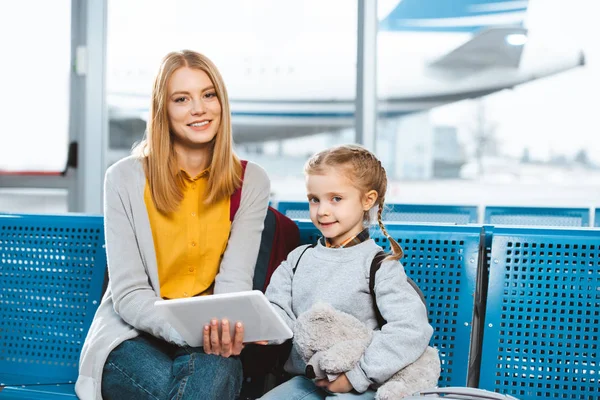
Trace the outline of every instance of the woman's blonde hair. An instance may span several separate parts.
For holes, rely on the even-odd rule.
[[[183,67],[204,71],[213,83],[221,108],[220,126],[213,140],[207,189],[203,195],[205,203],[210,204],[230,196],[241,184],[241,164],[232,147],[232,132],[230,106],[227,92],[223,79],[215,65],[205,55],[189,50],[168,53],[162,61],[153,86],[150,110],[145,139],[134,148],[133,153],[142,158],[145,172],[154,204],[160,212],[167,213],[177,210],[183,197],[184,179],[179,167],[173,144],[173,137],[170,129],[167,107],[169,81],[175,71]]]
[[[376,202],[378,207],[377,216],[377,221],[382,232],[389,240],[393,253],[388,259],[399,260],[403,255],[403,251],[401,247],[388,233],[382,220],[382,212],[384,208],[386,189],[387,191],[387,177],[385,169],[375,155],[363,147],[356,145],[341,145],[320,152],[311,157],[305,165],[305,172],[307,175],[316,174],[323,174],[327,168],[331,167],[336,168],[340,168],[349,180],[363,195],[372,190],[376,191],[378,195]],[[364,223],[370,223],[370,210],[364,212]]]

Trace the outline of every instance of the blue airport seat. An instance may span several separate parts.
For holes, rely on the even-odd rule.
[[[288,217],[292,219],[310,219],[309,210],[309,206],[308,202],[298,202],[284,201],[280,201],[277,205],[277,210]]]
[[[495,225],[530,226],[565,227],[589,227],[590,219],[590,210],[587,208],[531,207],[486,206],[484,214],[484,223]]]
[[[483,389],[512,395],[521,400],[572,399],[600,399],[600,231],[580,229],[550,229],[495,227],[493,233],[479,385]]]
[[[479,253],[481,227],[474,226],[422,225],[412,225],[389,223],[386,227],[391,236],[399,242],[405,253],[402,262],[407,273],[418,285],[423,292],[427,301],[430,321],[435,330],[430,344],[438,348],[442,362],[442,371],[439,386],[466,386],[468,371],[472,325],[477,323],[473,311]],[[296,221],[300,228],[301,243],[314,243],[320,235],[312,223],[305,221]],[[372,236],[378,244],[388,251],[390,250],[389,242],[378,229],[373,229]]]
[[[464,225],[478,222],[478,211],[477,206],[443,205],[400,204],[390,204],[385,206],[383,214],[383,220],[387,222],[390,221],[396,221],[406,223],[427,223],[431,224],[446,223]]]
[[[99,305],[106,267],[103,221],[102,216],[62,215],[0,215],[0,340],[3,346],[0,352],[0,386],[12,386],[0,391],[0,400],[14,395],[19,398],[48,398],[53,392],[57,398],[64,398],[66,394],[73,394],[72,385],[77,378],[80,351],[96,310]]]
[[[594,227],[600,227],[600,208],[596,208],[595,210],[594,217]]]
[[[69,400],[77,400],[74,389],[75,384],[67,384],[65,385],[43,385],[29,386],[7,387],[0,391],[0,400],[62,400],[60,399]]]
[[[444,223],[464,225],[478,222],[478,211],[477,206],[445,205],[396,204],[386,204],[383,214],[383,221],[395,221],[405,223],[418,223],[433,224]],[[308,202],[280,202],[278,206],[278,211],[293,219],[310,219]]]

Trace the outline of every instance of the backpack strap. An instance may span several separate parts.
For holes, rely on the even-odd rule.
[[[230,199],[230,222],[233,222],[236,213],[239,208],[241,200],[242,189],[245,172],[248,162],[245,160],[241,160],[242,171],[241,176],[241,182],[240,187],[235,190]]]
[[[317,246],[318,240],[317,241],[317,242],[306,246],[298,258],[292,270],[292,283],[293,283],[293,276],[295,275],[295,272],[299,264],[300,260],[304,254],[309,248],[313,248]],[[290,295],[290,296],[292,303],[292,310],[293,308],[293,284],[291,286]]]
[[[292,270],[292,275],[294,275],[297,268],[301,259],[304,254],[309,248],[313,248],[316,247],[317,243],[313,243],[305,247],[304,249],[298,258]]]
[[[380,328],[384,326],[387,322],[381,314],[379,309],[377,305],[375,291],[375,276],[381,265],[386,256],[386,253],[380,250],[374,257],[372,261],[370,269],[369,284],[369,288],[371,296],[373,300],[373,304],[376,317],[378,324]]]
[[[375,256],[372,261],[370,270],[369,285],[370,292],[373,299],[374,310],[378,324],[380,328],[387,323],[381,314],[376,302],[375,285],[375,276],[387,254],[383,251],[379,251]],[[411,278],[407,276],[407,281],[413,288],[419,296],[421,300],[427,309],[427,304],[424,296],[422,292],[418,286]]]

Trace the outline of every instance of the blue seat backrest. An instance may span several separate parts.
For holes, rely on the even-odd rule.
[[[600,227],[600,208],[596,208],[595,210],[594,217],[594,227]]]
[[[439,386],[466,386],[469,360],[471,329],[474,321],[473,310],[479,252],[480,227],[416,225],[394,224],[386,224],[389,234],[400,243],[405,253],[402,262],[407,273],[417,284],[422,291],[428,304],[429,319],[435,331],[430,344],[439,349],[442,363],[442,371]],[[310,222],[298,222],[302,243],[314,243],[319,236],[319,232]],[[387,251],[390,250],[389,242],[378,229],[374,229],[371,234],[375,241]]]
[[[495,227],[492,240],[489,281],[482,352],[482,360],[479,387],[512,395],[522,400],[563,399],[599,399],[600,393],[600,230],[579,229],[547,229]]]
[[[588,227],[590,223],[590,210],[587,208],[562,208],[540,207],[515,207],[493,206],[486,206],[484,213],[484,223],[495,225],[530,226],[565,227]]]
[[[390,204],[385,207],[383,215],[384,221],[397,221],[407,223],[444,223],[464,225],[478,222],[478,211],[477,206],[443,205],[398,204]]]
[[[106,263],[104,240],[103,218],[99,216],[68,215],[60,216],[28,215],[0,215],[0,344],[0,381],[1,385],[54,384],[74,382],[77,377],[80,351],[92,320],[100,301]]]
[[[280,201],[277,205],[277,210],[286,216],[292,219],[310,219],[309,210],[309,202],[298,202],[284,201]]]
[[[393,221],[405,223],[431,223],[466,224],[478,222],[478,206],[444,205],[395,204],[386,204],[382,217],[384,221],[389,222]],[[279,202],[277,209],[282,213],[290,218],[297,219],[309,219],[309,206],[308,202]]]

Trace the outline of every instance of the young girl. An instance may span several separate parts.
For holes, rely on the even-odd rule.
[[[223,80],[214,64],[207,57],[192,51],[170,52],[162,61],[153,86],[146,138],[132,155],[111,166],[106,173],[104,212],[109,285],[95,316],[82,350],[76,392],[80,399],[236,399],[242,380],[242,366],[238,357],[243,347],[243,326],[236,324],[234,337],[230,337],[228,328],[220,330],[228,321],[214,321],[204,328],[204,348],[191,348],[153,306],[156,300],[250,290],[268,203],[269,181],[264,171],[257,165],[248,162],[242,183],[242,164],[232,150],[231,117],[227,93]],[[239,206],[231,222],[231,195],[241,187]]]
[[[353,315],[375,331],[372,341],[357,365],[331,382],[325,380],[313,381],[303,376],[306,366],[293,347],[285,367],[286,371],[297,376],[266,394],[262,399],[373,399],[375,395],[373,388],[389,379],[395,373],[418,359],[425,350],[434,331],[428,322],[425,307],[416,291],[409,284],[402,265],[398,261],[403,255],[399,245],[387,232],[381,218],[387,185],[386,173],[379,160],[370,152],[359,146],[345,145],[323,151],[313,156],[305,166],[306,184],[311,220],[323,235],[314,248],[299,247],[290,254],[273,275],[266,295],[293,331],[295,321],[299,315],[308,310],[318,301],[329,303],[336,309]],[[368,225],[371,210],[377,205],[377,219],[381,230],[389,239],[394,252],[382,264],[376,275],[375,288],[377,306],[387,323],[379,330],[368,282],[372,260],[381,249],[369,236]],[[305,249],[296,270],[292,271],[299,257]]]

